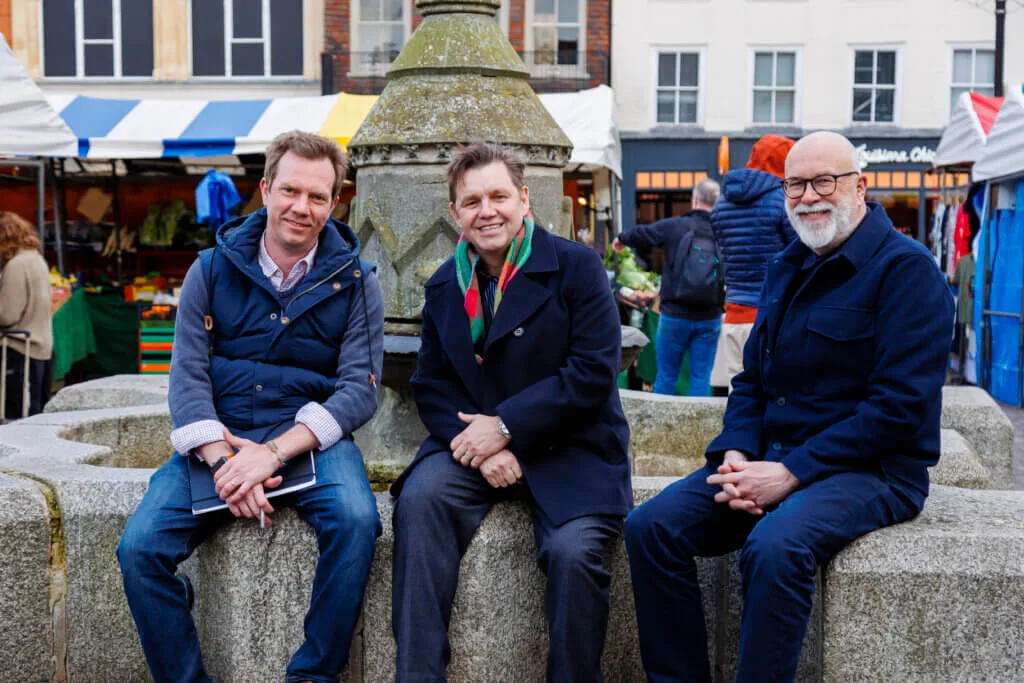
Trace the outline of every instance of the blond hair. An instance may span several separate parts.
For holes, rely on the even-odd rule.
[[[331,199],[336,199],[339,195],[348,170],[348,160],[346,154],[333,140],[317,135],[297,130],[293,130],[276,136],[267,149],[264,176],[268,186],[272,185],[281,159],[288,151],[310,160],[328,159],[331,163],[335,174]]]

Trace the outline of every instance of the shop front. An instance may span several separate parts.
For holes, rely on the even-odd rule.
[[[745,167],[752,148],[759,136],[746,133],[730,136],[726,154],[719,135],[697,134],[687,137],[641,133],[623,133],[623,172],[622,195],[623,227],[627,229],[639,224],[647,224],[667,216],[680,215],[689,209],[693,187],[705,177],[720,179],[719,162],[731,169]],[[929,134],[910,134],[902,135],[867,137],[848,135],[859,152],[862,170],[868,180],[868,200],[882,204],[898,230],[926,244],[929,238],[928,228],[941,198],[940,181],[948,188],[967,186],[969,179],[966,173],[947,173],[942,179],[931,170],[939,136]]]

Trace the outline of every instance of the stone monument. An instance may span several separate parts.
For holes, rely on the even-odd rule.
[[[562,233],[562,171],[571,154],[571,143],[527,82],[531,73],[503,34],[495,18],[500,0],[418,0],[417,7],[425,18],[389,69],[387,85],[347,148],[358,177],[352,224],[362,243],[364,257],[377,264],[385,298],[386,333],[390,335],[418,335],[424,283],[453,252],[460,233],[450,215],[444,170],[456,145],[488,140],[519,149],[529,158],[526,180],[531,192],[531,207],[538,223],[557,233]]]

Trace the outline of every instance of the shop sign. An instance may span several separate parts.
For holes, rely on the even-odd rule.
[[[916,146],[908,150],[897,150],[879,147],[869,149],[865,143],[857,147],[862,169],[872,164],[932,164],[937,150],[926,146]]]

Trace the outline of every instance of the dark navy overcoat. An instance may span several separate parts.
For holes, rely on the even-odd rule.
[[[869,202],[866,217],[843,245],[821,261],[797,239],[770,264],[753,329],[744,350],[744,370],[734,378],[722,432],[708,447],[708,460],[715,461],[726,449],[738,449],[757,459],[781,461],[804,486],[839,472],[864,471],[878,473],[910,502],[921,508],[928,491],[928,467],[936,463],[940,453],[941,394],[953,332],[953,303],[949,288],[930,253],[921,245],[896,231],[880,205]]]
[[[627,450],[629,433],[617,389],[621,340],[619,317],[602,263],[594,250],[558,237],[537,226],[534,232],[531,257],[507,287],[487,336],[480,365],[475,359],[467,315],[453,260],[446,261],[426,284],[418,367],[410,383],[421,419],[429,433],[413,462],[391,488],[398,497],[407,474],[425,457],[451,457],[449,442],[467,426],[457,418],[457,412],[499,415],[513,434],[509,448],[521,463],[526,487],[555,525],[588,514],[626,515],[633,506]]]

